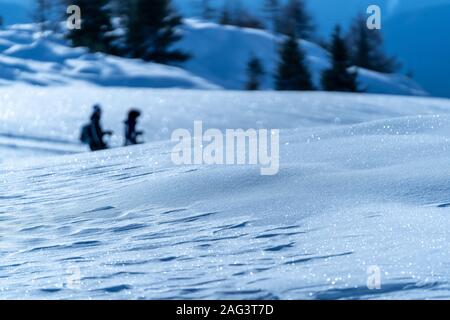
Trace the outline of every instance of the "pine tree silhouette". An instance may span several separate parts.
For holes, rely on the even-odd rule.
[[[225,4],[222,9],[220,15],[219,19],[219,23],[222,25],[231,25],[232,23],[232,19],[230,11],[227,5]]]
[[[36,0],[36,7],[34,15],[34,20],[39,26],[41,31],[45,31],[47,27],[47,23],[48,24],[50,11],[52,4],[49,0]]]
[[[254,56],[249,60],[247,67],[247,71],[248,81],[246,85],[246,89],[249,90],[259,90],[261,85],[261,79],[263,75],[264,77],[265,71],[261,61],[258,57]]]
[[[82,14],[82,22],[80,30],[76,29],[72,30],[68,33],[67,38],[71,41],[73,46],[80,47],[80,46],[89,48],[92,52],[102,52],[111,53],[113,49],[111,44],[114,38],[110,33],[112,29],[110,12],[107,5],[109,1],[107,0],[98,0],[94,1],[90,0],[72,0],[71,3],[80,7]]]
[[[282,20],[280,20],[280,32],[287,35],[294,33],[300,38],[309,40],[314,36],[315,27],[313,23],[312,18],[307,9],[304,0],[288,0],[282,11]]]
[[[356,66],[385,73],[390,73],[394,72],[399,68],[399,64],[394,57],[388,57],[383,51],[383,38],[380,30],[371,30],[367,28],[366,21],[363,16],[357,16],[353,22],[348,35],[347,40],[349,44],[351,59],[351,63]]]
[[[240,0],[227,0],[223,6],[219,19],[219,23],[223,25],[230,25],[245,28],[264,29],[264,25],[262,21],[255,15],[251,14],[248,9],[243,6]]]
[[[181,17],[173,11],[170,0],[129,0],[127,6],[126,14],[127,18],[127,47],[130,55],[135,58],[140,58],[149,61],[168,64],[172,63],[183,62],[189,59],[189,54],[175,49],[170,48],[173,44],[181,39],[181,35],[176,30],[181,23]]]
[[[357,77],[357,72],[349,71],[350,63],[350,59],[345,40],[341,37],[341,29],[337,25],[332,36],[331,48],[332,64],[331,68],[324,71],[322,75],[322,86],[324,90],[329,91],[358,92]]]
[[[311,74],[306,64],[306,60],[305,55],[298,43],[297,37],[292,33],[283,44],[280,53],[280,60],[275,78],[275,85],[277,90],[289,90],[293,91],[306,90],[315,90],[312,81]]]

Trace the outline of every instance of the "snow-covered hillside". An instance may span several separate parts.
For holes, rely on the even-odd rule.
[[[206,23],[191,19],[185,19],[184,38],[177,46],[193,54],[193,59],[186,63],[185,68],[194,74],[200,75],[210,81],[229,89],[243,89],[247,80],[246,71],[248,61],[254,55],[262,60],[266,73],[263,86],[266,90],[274,87],[273,80],[279,57],[278,53],[281,42],[284,41],[284,37],[274,35],[265,31],[227,26],[222,26],[212,23]],[[368,92],[373,93],[411,95],[426,95],[425,91],[411,79],[401,75],[389,75],[361,69],[358,78],[360,88]],[[329,66],[329,56],[328,52],[316,44],[306,41],[300,42],[307,55],[310,70],[312,71],[316,86],[320,89],[320,79],[322,71]]]
[[[163,88],[214,89],[218,87],[180,68],[151,63],[147,63],[137,60],[119,58],[98,53],[94,54],[88,53],[85,48],[70,48],[66,42],[56,35],[37,32],[35,25],[30,24],[26,25],[14,25],[0,31],[0,84],[26,83],[40,86],[63,85],[78,83],[91,83],[103,86],[143,87]]]
[[[225,27],[210,23],[204,23],[187,18],[183,27],[184,38],[177,46],[193,55],[192,59],[180,68],[99,54],[92,54],[81,48],[70,48],[63,39],[55,35],[38,33],[33,25],[15,25],[0,31],[0,84],[24,83],[43,86],[49,86],[79,83],[91,83],[102,86],[201,89],[217,89],[221,88],[241,90],[245,87],[247,62],[253,54],[258,56],[263,62],[267,72],[263,86],[264,90],[273,88],[273,78],[278,58],[278,47],[283,38],[275,37],[268,32],[230,27]],[[360,69],[359,84],[366,92],[408,95],[426,95],[425,91],[413,81],[401,75],[387,75]],[[320,74],[329,64],[328,53],[320,47],[307,41],[302,41],[302,45],[307,53],[310,67],[313,72],[316,84],[320,87]]]
[[[386,49],[392,54],[398,57],[404,67],[403,72],[413,71],[414,79],[432,95],[448,97],[450,92],[445,80],[448,73],[448,47],[442,39],[446,39],[448,31],[446,22],[449,15],[449,8],[450,0],[379,0],[375,3],[381,7],[383,16],[383,32],[386,39]],[[346,0],[342,1],[328,0],[310,0],[307,4],[316,22],[319,36],[324,39],[328,38],[335,25],[339,23],[344,27],[348,26],[357,13],[364,14],[368,6],[374,3],[370,0]],[[0,4],[0,16],[4,17],[6,24],[31,22],[34,10],[35,0],[3,0]],[[198,16],[201,11],[201,0],[195,1],[175,0],[176,8],[187,17]],[[265,19],[262,9],[262,0],[246,0],[241,2],[255,14]],[[238,79],[227,79],[228,84],[234,80],[234,87],[241,89],[242,76]],[[212,0],[213,5],[219,9],[223,7],[224,0]],[[208,41],[204,46],[216,43],[217,38]],[[395,88],[396,93],[401,94],[404,90]],[[140,83],[148,84],[148,81],[136,81]],[[57,78],[54,82],[66,80]],[[234,66],[241,71],[242,67]],[[0,47],[4,46],[0,42]]]
[[[12,137],[29,143],[76,147],[77,130],[87,116],[91,104],[101,98],[105,106],[104,125],[120,132],[121,121],[128,106],[139,106],[146,114],[141,126],[147,131],[146,140],[163,140],[138,147],[116,149],[92,154],[76,154],[41,158],[41,152],[4,160],[1,167],[0,212],[0,298],[244,298],[257,299],[288,298],[294,299],[409,298],[449,298],[450,277],[447,271],[450,260],[448,245],[450,234],[449,215],[450,100],[360,94],[191,91],[90,88],[46,88],[17,86],[0,89],[0,113],[2,138]],[[169,160],[173,143],[165,141],[174,128],[191,128],[195,119],[203,120],[207,128],[281,128],[281,168],[278,176],[260,176],[258,166],[176,166]],[[367,290],[367,268],[374,265],[381,269],[381,290]]]

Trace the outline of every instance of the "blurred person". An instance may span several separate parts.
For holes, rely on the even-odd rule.
[[[139,144],[143,142],[138,142],[138,137],[142,135],[143,135],[144,131],[137,131],[136,128],[138,119],[141,115],[140,111],[135,109],[131,109],[128,114],[128,119],[124,122],[125,126],[125,146],[127,146]]]
[[[111,131],[104,131],[101,125],[102,110],[100,105],[95,105],[93,108],[93,112],[90,119],[90,123],[86,125],[82,128],[82,131],[80,140],[84,143],[88,144],[91,150],[91,151],[95,151],[104,150],[108,148],[108,146],[104,139],[105,136],[110,136],[114,133]]]

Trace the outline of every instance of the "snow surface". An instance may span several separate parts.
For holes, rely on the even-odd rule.
[[[0,234],[0,298],[91,298],[95,299],[132,298],[322,299],[450,298],[449,203],[450,101],[444,99],[416,98],[362,94],[245,92],[122,89],[78,87],[41,89],[36,87],[14,86],[0,88],[0,136],[8,145],[1,145]],[[281,171],[274,177],[260,176],[257,166],[176,166],[169,160],[173,143],[167,141],[173,128],[192,128],[194,120],[203,120],[206,128],[281,128]],[[78,130],[90,112],[90,105],[101,98],[105,106],[104,125],[119,132],[126,108],[132,105],[144,109],[142,124],[149,144],[100,152],[48,156],[41,149],[53,149],[59,152],[75,152],[81,148],[77,143]],[[382,270],[380,290],[367,290],[367,267],[377,265]],[[11,149],[11,144],[16,144],[17,158],[2,151]],[[73,286],[74,275],[80,275],[81,284]],[[112,142],[118,146],[122,141],[116,137]]]

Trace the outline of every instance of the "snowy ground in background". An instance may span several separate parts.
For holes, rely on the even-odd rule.
[[[262,89],[274,89],[273,79],[279,59],[278,50],[284,38],[265,31],[241,28],[221,26],[213,23],[205,23],[192,19],[187,19],[181,29],[183,38],[176,46],[192,55],[191,59],[179,67],[174,67],[152,63],[145,63],[136,59],[128,59],[105,55],[88,53],[86,49],[69,47],[66,41],[56,34],[37,32],[37,27],[31,24],[9,26],[0,30],[0,85],[23,83],[41,86],[53,86],[72,85],[78,83],[108,87],[209,89],[244,89],[247,81],[247,64],[252,55],[257,55],[263,63],[266,73],[262,80]],[[361,90],[373,93],[412,95],[424,96],[428,94],[416,83],[407,77],[397,74],[386,74],[360,69],[358,78]],[[312,42],[300,41],[307,56],[307,61],[317,88],[320,88],[320,77],[323,70],[329,67],[329,55],[327,51]]]
[[[448,30],[446,25],[450,12],[450,0],[411,0],[407,1],[391,0],[376,0],[383,12],[385,45],[387,51],[397,56],[406,71],[413,71],[415,80],[433,95],[448,97],[450,93],[447,76],[450,72],[450,65],[447,58],[450,54],[450,44],[441,40],[447,36]],[[368,6],[374,4],[373,0],[345,0],[345,5],[338,1],[332,0],[315,0],[308,3],[316,24],[319,37],[328,39],[337,22],[346,28],[358,12],[364,15]],[[20,23],[28,23],[32,21],[33,4],[36,0],[1,0],[0,5],[0,14],[5,20],[5,24]],[[198,16],[202,13],[200,6],[192,5],[192,1],[176,0],[175,5],[185,17]],[[262,0],[245,0],[245,6],[265,21],[268,15],[263,13]],[[210,1],[218,7],[222,9],[224,0]],[[213,44],[218,39],[212,38]],[[66,10],[62,7],[60,13]]]
[[[450,101],[439,99],[317,93],[265,93],[79,88],[33,88],[18,86],[0,89],[0,153],[1,157],[0,224],[0,298],[218,298],[223,299],[298,298],[450,298],[450,252],[448,248],[450,233],[450,165]],[[203,120],[207,128],[281,128],[281,172],[273,177],[260,176],[258,167],[174,166],[170,160],[171,143],[166,141],[175,127],[192,128],[194,120]],[[97,153],[65,154],[84,150],[77,142],[79,127],[85,122],[92,104],[101,99],[105,106],[104,125],[121,133],[121,122],[128,107],[132,105],[144,109],[143,127],[149,144]],[[382,272],[382,290],[369,291],[366,286],[367,266],[378,265]],[[79,271],[81,286],[71,286]],[[116,136],[111,142],[118,147],[122,142]]]
[[[220,87],[211,83],[180,68],[153,63],[144,63],[140,60],[119,58],[98,53],[93,54],[82,48],[71,48],[61,36],[48,32],[44,34],[37,31],[37,26],[32,24],[25,25],[14,25],[0,30],[0,84],[7,85],[18,83],[23,83],[41,86],[59,86],[77,83],[94,84],[101,86],[118,87],[184,88],[191,89],[216,89]]]
[[[185,19],[185,24],[182,28],[183,32],[183,38],[176,46],[192,54],[192,59],[186,62],[183,67],[190,72],[204,78],[213,83],[227,89],[244,90],[247,79],[247,64],[250,58],[255,56],[260,59],[266,72],[262,82],[262,89],[274,89],[274,74],[276,74],[279,58],[279,49],[285,37],[273,34],[267,31],[218,25],[214,23],[207,23],[193,19]],[[359,88],[367,92],[374,93],[408,95],[429,95],[415,81],[398,74],[384,74],[359,68],[358,78]],[[320,46],[312,42],[301,40],[300,44],[305,53],[307,62],[316,87],[321,88],[321,75],[324,70],[330,67],[330,57],[328,52]]]

